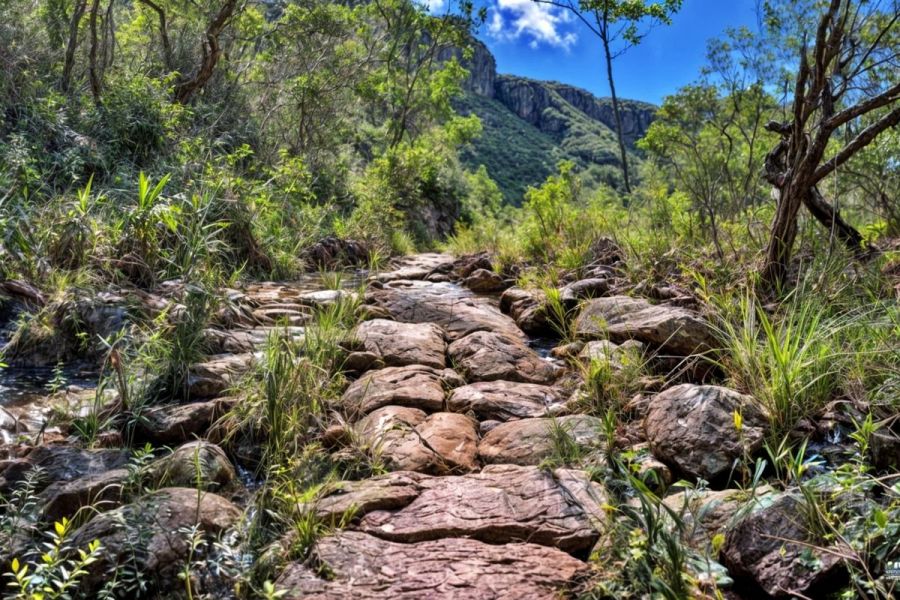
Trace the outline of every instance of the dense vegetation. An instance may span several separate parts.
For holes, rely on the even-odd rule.
[[[671,491],[737,490],[743,500],[764,489],[795,492],[803,507],[805,547],[798,560],[812,572],[840,562],[833,597],[893,598],[898,584],[885,573],[900,556],[900,483],[897,472],[900,371],[900,138],[899,21],[897,2],[764,2],[758,31],[731,30],[710,44],[707,65],[696,81],[666,98],[633,155],[630,192],[620,186],[616,135],[562,101],[546,116],[566,123],[559,138],[525,125],[493,100],[463,92],[468,41],[484,17],[466,2],[441,17],[405,0],[192,3],[178,0],[11,0],[0,4],[0,338],[8,367],[57,366],[46,386],[48,399],[63,397],[37,431],[21,431],[14,417],[7,452],[12,465],[46,439],[77,449],[125,448],[128,460],[109,467],[118,473],[115,511],[107,512],[105,483],[73,515],[47,517],[45,468],[0,470],[0,566],[18,599],[152,596],[168,576],[167,597],[283,597],[275,582],[289,563],[330,580],[329,565],[316,563],[315,543],[354,522],[354,507],[324,518],[320,506],[336,480],[362,480],[392,468],[341,403],[349,382],[374,362],[349,333],[361,320],[386,316],[370,299],[386,286],[376,281],[368,290],[341,268],[380,271],[393,257],[436,248],[489,267],[485,275],[538,297],[544,328],[577,386],[573,407],[603,424],[586,445],[560,425],[540,469],[581,468],[610,492],[603,505],[611,523],[586,560],[591,570],[574,591],[586,598],[719,597],[735,582],[718,562],[725,536],[691,544],[700,515],[661,502]],[[724,476],[666,481],[630,438],[642,396],[693,381],[726,386],[759,402],[766,425],[758,447],[736,457]],[[696,311],[713,327],[716,345],[667,362],[645,354],[580,360],[564,353],[583,335],[561,289],[606,272],[619,293]],[[180,543],[173,572],[145,573],[151,526],[142,521],[124,543],[89,526],[108,513],[124,519],[151,513],[168,487],[196,488],[195,520],[172,522]],[[181,469],[158,466],[170,456],[149,433],[162,409],[192,407],[199,385],[218,385],[205,406],[204,443],[191,447]],[[205,535],[228,510],[207,508],[200,491],[215,490],[232,459],[247,483],[231,495],[246,511],[215,539]],[[71,405],[65,365],[88,361],[99,384],[81,405]],[[258,282],[299,280],[314,271],[325,300]],[[728,434],[742,442],[752,415],[735,410]],[[198,372],[220,355],[232,356],[222,378]],[[415,276],[445,285],[454,278],[445,265]],[[247,348],[230,335],[258,330],[267,332]],[[815,447],[839,447],[840,459],[826,461]],[[543,184],[524,186],[537,173]]]

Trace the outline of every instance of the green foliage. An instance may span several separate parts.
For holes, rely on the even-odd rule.
[[[549,100],[550,105],[541,116],[548,126],[534,125],[520,118],[497,98],[487,98],[467,91],[454,104],[460,113],[478,115],[483,124],[484,133],[462,152],[463,163],[473,169],[483,164],[503,192],[507,204],[520,205],[528,187],[537,185],[554,172],[560,161],[571,161],[588,188],[594,188],[603,184],[618,187],[622,184],[615,133],[608,124],[591,117],[566,99],[572,88],[559,83],[534,81],[504,74],[500,76],[505,85],[539,87]],[[622,111],[645,112],[652,111],[654,107],[644,103],[622,100],[620,104]],[[629,163],[640,164],[641,158],[632,146],[634,140],[626,139],[629,146]],[[595,99],[597,113],[611,110],[609,98]]]
[[[14,590],[12,597],[18,600],[68,600],[75,597],[81,578],[87,574],[87,567],[98,560],[102,549],[98,540],[90,542],[86,549],[70,548],[67,539],[73,528],[72,523],[63,517],[62,521],[54,523],[53,530],[47,533],[49,541],[45,544],[46,550],[40,556],[40,560],[32,562],[21,562],[16,557],[12,561],[10,567],[8,587]]]

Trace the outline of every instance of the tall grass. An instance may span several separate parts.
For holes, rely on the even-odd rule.
[[[847,282],[843,268],[831,269],[828,264],[818,264],[778,306],[764,306],[749,290],[738,294],[711,293],[711,300],[719,308],[718,328],[724,351],[718,363],[726,374],[730,385],[757,398],[768,410],[773,426],[772,441],[776,443],[802,420],[813,415],[831,401],[843,397],[863,406],[883,401],[876,392],[896,377],[898,364],[896,310],[867,292],[868,279]]]
[[[303,557],[317,537],[338,524],[320,522],[315,513],[315,500],[326,484],[344,476],[343,466],[322,447],[319,438],[326,427],[346,382],[342,369],[345,354],[340,345],[357,319],[358,299],[347,294],[336,302],[316,309],[302,339],[297,341],[286,331],[274,330],[268,338],[257,367],[236,392],[247,397],[228,418],[232,423],[231,438],[248,437],[252,443],[261,445],[260,469],[265,473],[265,483],[256,498],[256,509],[251,527],[251,546],[258,548],[290,530],[295,543],[291,551],[292,557]]]

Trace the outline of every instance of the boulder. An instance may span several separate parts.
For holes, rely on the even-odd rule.
[[[574,443],[581,446],[597,445],[601,438],[602,422],[599,418],[583,415],[571,415],[557,418],[529,418],[503,423],[490,430],[480,442],[478,450],[479,458],[485,463],[502,463],[522,465],[537,465],[552,455],[562,435],[566,435]]]
[[[86,597],[90,596],[108,581],[111,571],[123,567],[141,574],[150,587],[163,596],[184,588],[184,583],[178,576],[190,554],[189,537],[185,530],[196,525],[207,542],[238,522],[242,514],[239,508],[221,496],[188,488],[166,488],[144,496],[135,502],[96,516],[74,532],[69,540],[70,548],[84,549],[95,539],[102,545],[96,561],[87,567],[88,572],[82,579],[81,593]]]
[[[657,394],[652,400],[644,422],[645,431],[652,451],[657,458],[691,476],[711,480],[728,473],[736,459],[751,455],[762,445],[768,426],[767,416],[753,398],[721,386],[681,384]],[[735,426],[735,412],[740,412],[743,423],[740,433]]]
[[[36,467],[41,468],[41,475],[36,483],[35,491],[41,491],[53,482],[67,482],[90,475],[98,475],[114,469],[125,467],[129,460],[129,452],[122,450],[85,450],[71,446],[58,445],[36,447],[24,458],[10,460],[0,464],[0,493],[6,495]]]
[[[437,474],[473,470],[476,466],[477,435],[475,422],[463,415],[452,413],[436,413],[429,416],[419,409],[393,406],[388,406],[376,410],[366,416],[355,426],[358,432],[386,462],[391,470],[416,471]]]
[[[448,347],[448,353],[453,363],[469,381],[492,381],[501,380],[540,384],[549,384],[561,375],[563,369],[544,359],[517,338],[506,336],[498,333],[482,331],[473,333],[454,342]]]
[[[313,553],[315,563],[323,567],[317,570],[302,561],[289,564],[276,582],[276,588],[285,591],[285,600],[312,600],[377,599],[416,600],[427,598],[433,600],[552,600],[561,597],[588,569],[586,564],[559,550],[529,543],[516,543],[498,546],[470,539],[452,538],[408,544],[391,542],[359,532],[341,532],[318,541]]]
[[[473,296],[470,291],[450,283],[433,283],[417,281],[397,281],[379,288],[370,288],[366,298],[367,302],[397,321],[413,323],[434,323],[443,328],[449,340],[455,340],[477,331],[493,331],[525,341],[525,336],[513,320],[502,313],[486,298]]]
[[[578,359],[584,362],[598,361],[607,364],[614,370],[622,370],[628,365],[639,365],[645,352],[645,345],[635,340],[628,340],[619,345],[607,340],[595,340],[587,342],[578,354]]]
[[[565,305],[570,309],[576,307],[580,300],[598,298],[604,296],[610,291],[610,283],[608,279],[604,278],[590,278],[576,281],[568,284],[560,290],[560,298]]]
[[[769,486],[762,486],[754,491],[736,489],[714,490],[702,489],[688,490],[670,495],[663,499],[663,504],[681,516],[683,522],[686,541],[698,550],[705,551],[710,549],[714,536],[726,533],[728,527],[746,503],[755,501],[753,496],[769,493],[773,489]]]
[[[421,492],[411,503],[396,511],[372,511],[361,518],[359,530],[388,540],[409,543],[451,537],[467,537],[497,544],[528,540],[533,543],[552,546],[568,552],[587,551],[596,541],[603,523],[596,521],[606,497],[599,485],[590,482],[585,473],[579,475],[588,487],[576,498],[569,488],[574,487],[571,474],[567,474],[566,485],[562,486],[554,475],[536,468],[511,465],[492,465],[475,474],[430,478],[420,481]]]
[[[90,507],[92,511],[102,512],[119,506],[122,499],[123,487],[129,476],[128,469],[114,469],[108,472],[87,475],[70,481],[61,481],[52,483],[41,494],[43,505],[40,513],[47,522],[54,522],[65,518],[72,519],[81,508]]]
[[[180,405],[166,405],[153,407],[143,412],[136,426],[136,433],[139,438],[160,445],[171,445],[183,443],[193,439],[203,437],[216,419],[220,418],[234,406],[236,398],[221,398],[215,400],[196,402]]]
[[[559,414],[564,411],[564,400],[562,392],[557,388],[536,384],[498,380],[487,382],[479,382],[454,389],[447,400],[448,410],[461,413],[472,412],[478,419],[504,421],[532,417],[539,417]]]
[[[493,273],[494,267],[489,255],[485,252],[480,254],[472,255],[459,258],[455,263],[451,274],[458,279],[464,279],[468,277],[477,270],[486,270]]]
[[[721,553],[722,562],[734,577],[750,577],[770,596],[785,598],[800,597],[804,598],[823,597],[830,591],[837,589],[846,577],[846,570],[841,557],[847,550],[827,551],[820,548],[810,536],[808,523],[804,522],[805,511],[800,497],[788,492],[780,494],[768,494],[756,500],[754,508],[728,529]]]
[[[369,354],[386,366],[423,365],[442,370],[446,364],[445,356],[446,344],[445,334],[441,328],[431,323],[405,323],[381,319],[375,319],[358,324],[351,336],[351,343],[355,349],[359,349]]]
[[[508,286],[502,276],[488,269],[479,268],[466,277],[463,282],[464,286],[476,293],[493,293],[501,291]]]
[[[302,250],[301,259],[309,266],[316,269],[338,269],[350,266],[364,265],[369,261],[370,251],[366,244],[355,240],[341,239],[334,236],[329,236]]]
[[[683,308],[651,304],[645,300],[623,296],[614,296],[586,301],[576,321],[576,330],[582,339],[608,338],[615,342],[622,342],[629,339],[635,339],[677,354],[686,355],[705,351],[718,346],[713,330],[708,323],[694,313]]]
[[[148,469],[148,477],[156,487],[170,486],[175,487],[201,487],[206,490],[214,490],[218,491],[229,488],[236,482],[236,470],[222,449],[217,445],[202,441],[195,441],[183,445],[177,448],[170,454],[151,463]]]
[[[349,386],[342,396],[341,404],[351,415],[363,415],[381,407],[391,405],[413,407],[429,412],[443,411],[446,390],[465,383],[457,373],[450,369],[437,369],[420,365],[410,365],[401,367],[390,367],[368,372]]]
[[[193,399],[214,397],[219,396],[239,381],[242,376],[250,370],[255,361],[255,356],[252,352],[242,354],[228,354],[212,356],[209,360],[191,366],[188,381],[189,397]]]
[[[500,302],[501,311],[510,315],[522,330],[529,333],[543,333],[549,328],[546,309],[546,296],[543,291],[534,289],[526,289],[518,287],[513,287],[506,290],[501,297]]]

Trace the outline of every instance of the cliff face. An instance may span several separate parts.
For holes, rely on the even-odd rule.
[[[519,204],[529,186],[539,185],[564,160],[572,161],[588,187],[603,184],[621,187],[620,156],[615,131],[615,123],[611,99],[594,97],[589,91],[556,82],[541,81],[497,73],[495,58],[484,44],[475,39],[471,55],[464,61],[460,50],[448,50],[442,58],[457,57],[470,72],[464,87],[466,92],[455,104],[460,114],[477,114],[481,120],[484,133],[463,152],[463,160],[472,169],[484,164],[503,192],[507,202]],[[656,109],[652,104],[621,99],[620,108],[624,136],[631,162],[635,167],[641,160],[640,154],[633,144],[646,133]]]
[[[472,55],[467,59],[463,59],[462,52],[454,48],[444,50],[439,57],[442,61],[454,57],[463,64],[470,73],[463,85],[466,90],[484,97],[491,98],[495,97],[495,86],[497,78],[496,63],[494,56],[484,44],[477,40],[473,40],[472,47]]]
[[[557,116],[562,103],[566,103],[590,119],[601,123],[615,132],[615,122],[611,99],[596,97],[588,91],[558,82],[533,80],[509,75],[497,74],[495,58],[481,41],[473,42],[473,52],[471,58],[464,62],[470,74],[464,86],[466,90],[484,97],[496,99],[519,117],[544,132],[559,136],[566,124]],[[651,104],[629,100],[619,100],[625,143],[631,146],[645,134],[653,118],[656,108]]]

